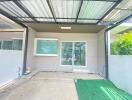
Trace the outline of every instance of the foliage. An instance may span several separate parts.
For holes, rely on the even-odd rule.
[[[115,41],[111,43],[111,54],[116,55],[132,55],[132,31],[129,31],[131,32],[120,34],[121,35],[117,35],[117,41]]]

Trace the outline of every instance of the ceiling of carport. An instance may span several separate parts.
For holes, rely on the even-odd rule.
[[[104,24],[106,25],[117,22],[128,16],[132,14],[132,0],[1,0],[0,3],[0,12],[5,14],[9,17],[13,18],[16,21],[24,23],[47,23],[66,24],[85,24],[100,25]]]

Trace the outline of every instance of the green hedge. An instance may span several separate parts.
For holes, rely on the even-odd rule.
[[[121,35],[117,35],[117,41],[112,42],[111,45],[111,54],[114,55],[132,55],[132,31],[129,31],[131,32],[120,34]]]

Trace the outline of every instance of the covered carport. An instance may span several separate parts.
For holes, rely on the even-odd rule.
[[[23,74],[21,75],[27,74],[27,71],[35,72],[42,71],[77,72],[82,72],[96,74],[104,76],[107,79],[109,79],[109,70],[108,47],[108,31],[112,29],[131,17],[132,15],[132,0],[0,0],[0,13],[9,19],[13,21],[19,25],[24,28],[24,40],[22,68],[21,70]],[[36,38],[38,39],[43,38],[57,39],[59,43],[70,41],[75,42],[72,44],[76,44],[75,41],[84,41],[89,44],[86,47],[89,49],[85,52],[87,53],[85,60],[86,59],[84,63],[85,67],[74,67],[75,63],[74,61],[75,59],[73,56],[70,60],[72,59],[71,66],[63,66],[60,64],[62,55],[60,51],[61,51],[60,45],[58,46],[60,54],[56,57],[41,57],[34,55],[34,43],[33,43]],[[48,76],[43,76],[40,80]],[[39,85],[41,86],[43,82]],[[31,88],[30,86],[29,92]]]
[[[31,27],[37,31],[54,32],[63,32],[67,33],[68,31],[72,33],[81,31],[84,32],[95,33],[100,31],[104,26],[109,27],[106,31],[107,31],[112,28],[119,24],[126,19],[130,17],[131,17],[131,0],[81,0],[67,0],[69,1],[63,0],[36,0],[12,0],[0,0],[0,5],[1,9],[0,10],[1,14],[14,21],[23,27],[26,28],[27,37],[25,37],[26,40],[25,45],[28,45],[28,26]],[[73,29],[70,30],[72,31],[67,30],[63,30],[63,31],[58,27],[67,26],[71,26],[73,25]],[[105,45],[106,43],[105,52],[106,57],[107,55],[107,32],[105,32]],[[23,69],[23,74],[26,70],[26,55],[27,53],[25,52],[25,59],[24,61],[25,65]],[[107,56],[105,59],[106,74],[108,72],[107,69]],[[51,30],[49,27],[52,25]],[[27,48],[24,50],[27,51]],[[108,76],[107,74],[106,77]]]

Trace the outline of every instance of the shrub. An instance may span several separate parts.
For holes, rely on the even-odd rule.
[[[131,32],[120,34],[121,35],[117,35],[117,41],[115,41],[111,43],[111,54],[116,55],[132,55],[132,31],[129,31]]]

